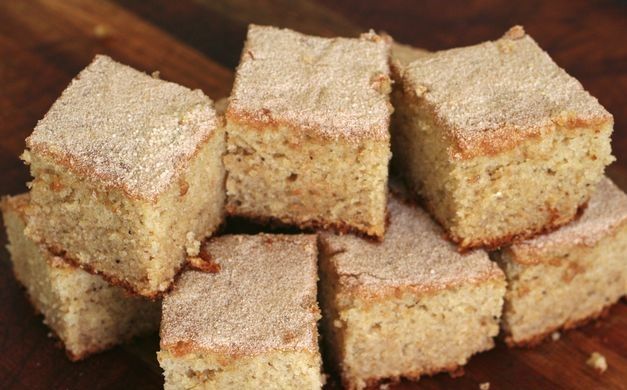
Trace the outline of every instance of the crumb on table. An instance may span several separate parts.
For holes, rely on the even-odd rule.
[[[608,366],[605,357],[601,354],[597,352],[593,352],[590,357],[587,361],[586,364],[594,369],[599,373],[603,373],[607,370]]]

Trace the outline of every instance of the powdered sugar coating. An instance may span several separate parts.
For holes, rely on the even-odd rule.
[[[536,133],[541,129],[555,124],[579,126],[585,126],[612,120],[612,116],[587,92],[577,80],[569,75],[554,62],[519,25],[508,31],[501,39],[467,47],[437,52],[417,59],[408,66],[404,74],[404,90],[417,97],[419,103],[424,104],[435,113],[437,121],[442,123],[459,148],[457,156],[470,155],[492,150],[498,151],[500,146],[507,147],[510,143]]]
[[[331,261],[343,285],[348,288],[372,295],[383,295],[394,292],[398,289],[409,289],[422,292],[439,290],[493,278],[503,278],[503,274],[495,263],[490,261],[486,252],[482,250],[476,250],[463,254],[459,253],[455,245],[447,241],[441,228],[420,208],[406,204],[399,200],[396,195],[391,195],[388,205],[390,223],[384,241],[380,243],[369,242],[351,235],[339,236],[328,233],[320,234],[325,253],[331,254]]]
[[[236,76],[227,111],[227,121],[235,118],[263,124],[279,123],[329,139],[389,139],[388,129],[391,107],[389,100],[390,85],[388,60],[389,44],[373,33],[366,34],[359,39],[313,37],[285,29],[251,25]]]
[[[596,191],[589,201],[587,207],[580,218],[551,233],[518,243],[511,246],[511,250],[515,255],[514,260],[524,263],[536,262],[539,256],[579,245],[594,246],[599,240],[611,234],[619,227],[624,225],[627,220],[627,195],[608,178],[604,177],[597,187]]]
[[[27,140],[27,145],[33,153],[42,153],[67,166],[74,172],[87,177],[96,176],[104,186],[120,188],[130,196],[153,200],[171,184],[198,148],[216,129],[216,119],[211,100],[198,90],[193,91],[179,85],[157,79],[114,61],[109,57],[98,55],[70,84],[41,121]]]
[[[205,248],[212,258],[221,268],[217,274],[189,271],[183,274],[172,292],[164,298],[161,332],[161,346],[166,349],[180,345],[186,345],[190,351],[207,351],[234,354],[255,354],[275,350],[304,350],[317,351],[317,333],[316,322],[320,314],[316,303],[317,261],[316,235],[280,235],[260,234],[254,236],[232,235],[212,239]]]

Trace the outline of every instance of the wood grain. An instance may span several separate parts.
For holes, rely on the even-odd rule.
[[[200,88],[214,99],[228,94],[248,23],[273,24],[325,36],[353,36],[369,28],[387,31],[401,41],[434,50],[475,43],[497,37],[511,25],[521,23],[568,73],[575,75],[615,115],[614,152],[618,159],[608,171],[623,189],[627,189],[627,68],[627,46],[621,44],[627,33],[627,4],[619,1],[539,1],[515,2],[491,0],[485,1],[373,1],[238,0],[228,1],[194,0],[167,1],[117,0],[112,2],[80,0],[0,1],[0,194],[24,192],[29,173],[18,158],[24,147],[24,139],[74,75],[87,64],[96,53],[105,53],[120,61],[149,72],[159,69],[162,77],[193,88]],[[162,387],[161,373],[155,357],[159,337],[154,335],[75,364],[69,362],[31,308],[12,275],[7,252],[0,252],[0,352],[0,389],[40,389],[57,388],[80,389],[157,389]],[[533,349],[509,349],[499,342],[496,349],[472,358],[462,377],[455,378],[442,374],[413,383],[402,383],[395,387],[401,389],[477,389],[480,383],[491,382],[491,389],[600,388],[627,389],[627,305],[624,301],[614,307],[607,318],[563,334],[558,342],[549,341]],[[584,363],[592,351],[599,351],[607,357],[610,369],[600,376]],[[6,238],[2,230],[0,244],[4,245]]]

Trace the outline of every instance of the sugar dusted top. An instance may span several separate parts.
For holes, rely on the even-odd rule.
[[[363,138],[389,139],[388,129],[391,106],[389,102],[390,83],[388,61],[389,44],[373,33],[365,34],[359,39],[339,38],[323,38],[304,35],[290,30],[251,25],[238,69],[227,113],[227,121],[235,118],[261,124],[271,124],[288,125],[330,139],[358,140]]]
[[[435,113],[437,121],[447,127],[459,150],[452,151],[455,157],[471,157],[478,154],[496,152],[501,148],[509,148],[519,141],[553,124],[573,126],[583,126],[605,122],[612,119],[611,115],[587,92],[577,80],[570,76],[554,62],[519,25],[509,30],[501,39],[473,46],[443,51],[419,58],[408,66],[404,75],[404,90]]]
[[[116,62],[105,56],[98,57],[74,79],[40,122],[27,140],[27,145],[33,153],[44,154],[67,166],[73,171],[86,176],[95,176],[106,186],[120,188],[132,197],[154,200],[177,177],[183,167],[194,154],[199,146],[216,128],[216,120],[210,99],[199,90],[193,91],[174,83],[163,81]]]
[[[390,222],[384,241],[380,243],[369,242],[351,235],[339,236],[325,232],[321,237],[326,253],[332,253],[331,261],[339,276],[341,284],[348,288],[374,295],[383,295],[401,289],[411,289],[417,291],[429,291],[438,290],[470,282],[477,282],[492,278],[503,278],[503,274],[495,263],[490,261],[486,252],[480,249],[461,255],[454,245],[446,240],[440,227],[421,209],[415,206],[405,204],[395,196],[390,196],[388,207]]]
[[[161,331],[161,346],[178,355],[191,351],[207,351],[237,354],[254,354],[274,350],[308,350],[317,351],[317,337],[316,322],[319,316],[316,300],[317,265],[316,235],[277,235],[261,234],[253,236],[224,236],[211,240],[204,249],[221,268],[217,274],[189,271],[183,274],[171,293],[164,298]]]
[[[593,246],[601,239],[612,233],[627,221],[627,195],[614,184],[610,179],[605,177],[599,184],[582,215],[579,219],[570,223],[551,233],[547,234],[515,244],[510,249],[515,255],[516,261],[523,263],[534,263],[538,261],[538,255],[549,254],[555,251],[559,251],[565,248],[577,245]]]

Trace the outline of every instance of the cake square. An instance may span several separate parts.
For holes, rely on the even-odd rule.
[[[351,235],[340,236],[326,233],[320,235],[320,281],[323,338],[328,349],[330,359],[334,359],[345,388],[359,389],[379,383],[383,380],[397,380],[402,377],[414,379],[444,371],[451,372],[464,365],[472,354],[492,348],[494,344],[493,337],[497,335],[505,288],[504,274],[483,250],[475,250],[461,255],[454,245],[443,238],[443,231],[422,209],[405,203],[391,195],[388,207],[391,221],[384,241],[380,243],[369,242]]]
[[[25,212],[29,202],[29,194],[23,194],[12,197],[4,197],[0,204],[9,242],[7,248],[11,256],[15,277],[26,289],[28,297],[37,311],[43,315],[44,321],[64,344],[68,356],[72,361],[80,360],[92,354],[105,350],[139,335],[157,331],[160,315],[160,303],[141,297],[132,296],[120,287],[110,285],[100,277],[70,266],[64,261],[51,253],[44,247],[35,243],[24,235],[26,220]]]
[[[199,388],[321,389],[321,360],[318,345],[317,323],[319,311],[316,299],[317,287],[317,248],[315,235],[280,235],[260,234],[255,236],[227,235],[210,240],[201,253],[201,257],[211,262],[219,271],[215,274],[192,271],[183,273],[171,292],[163,299],[159,361],[164,371],[166,389]]]
[[[74,79],[40,122],[27,140],[27,150],[22,157],[29,165],[34,179],[31,184],[31,206],[28,217],[27,235],[53,252],[90,272],[100,274],[110,282],[121,285],[136,293],[150,297],[157,296],[167,289],[184,263],[186,255],[197,254],[201,239],[211,234],[222,221],[224,202],[224,171],[221,159],[224,149],[224,131],[218,127],[211,100],[198,90],[193,91],[173,83],[160,80],[116,62],[105,56],[96,56],[93,62]]]
[[[405,69],[401,82],[393,94],[395,109],[392,130],[392,147],[395,158],[394,163],[412,189],[423,199],[429,211],[446,230],[449,236],[463,249],[478,247],[492,248],[554,229],[572,220],[589,199],[596,185],[602,178],[605,166],[612,161],[610,139],[613,127],[613,117],[579,83],[556,64],[519,25],[509,30],[501,39],[472,46],[433,53],[417,59]]]
[[[386,184],[390,151],[389,120],[392,109],[389,100],[390,84],[388,60],[389,43],[373,33],[365,34],[358,39],[313,37],[284,29],[250,25],[226,113],[227,150],[224,161],[227,172],[227,213],[253,219],[297,226],[301,228],[332,228],[343,231],[351,230],[381,239],[385,231]]]
[[[506,274],[508,281],[502,325],[508,345],[531,345],[541,341],[555,330],[571,328],[600,315],[611,305],[627,294],[627,269],[625,255],[627,251],[627,197],[609,178],[604,178],[598,186],[581,218],[549,234],[524,241],[503,249],[495,255]]]

